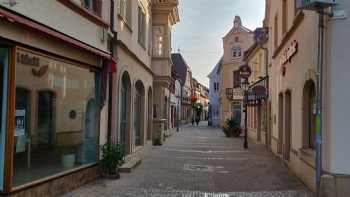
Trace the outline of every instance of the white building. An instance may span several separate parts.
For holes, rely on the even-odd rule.
[[[220,76],[218,72],[219,67],[221,63],[222,59],[219,60],[219,61],[211,72],[208,76],[209,80],[210,78],[209,87],[209,125],[214,126],[219,126],[220,122],[220,105],[219,101],[220,97],[219,92],[220,94],[219,88],[220,90]]]

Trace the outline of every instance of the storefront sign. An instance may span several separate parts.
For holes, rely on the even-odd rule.
[[[252,72],[250,67],[248,66],[250,65],[245,64],[241,66],[240,66],[239,70],[240,78],[248,79],[251,75]]]
[[[21,136],[25,135],[25,117],[26,111],[24,110],[16,110],[15,113],[15,134],[13,135],[17,136]]]
[[[291,60],[298,51],[298,43],[295,39],[294,41],[292,41],[291,45],[282,52],[282,55],[280,63],[282,75],[284,76],[286,71],[286,69],[285,65],[289,62],[291,62]]]
[[[39,67],[40,65],[40,59],[38,57],[29,55],[30,54],[26,54],[18,52],[17,53],[17,62],[25,65],[31,65],[29,66]]]

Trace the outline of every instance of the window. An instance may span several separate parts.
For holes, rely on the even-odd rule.
[[[130,29],[131,27],[132,13],[131,4],[131,0],[118,0],[117,5],[118,12],[119,16],[123,18],[123,19],[129,27]]]
[[[239,42],[239,37],[237,35],[235,38],[235,42]]]
[[[282,32],[284,35],[287,31],[288,23],[288,4],[287,0],[282,0]]]
[[[214,92],[218,92],[219,90],[219,83],[218,82],[214,82]]]
[[[144,48],[147,46],[145,44],[146,40],[146,18],[145,13],[141,7],[138,7],[138,41],[140,45]]]
[[[233,74],[233,88],[240,88],[241,84],[240,74],[238,70],[236,71],[234,71]]]
[[[232,50],[232,55],[234,58],[241,57],[242,56],[242,52],[240,47],[233,47]]]
[[[9,55],[9,50],[6,48],[1,48],[0,46],[0,138],[2,139],[0,142],[0,171],[3,172],[4,170],[4,144],[3,144],[6,132],[6,115],[7,109],[6,111],[7,95],[7,74]],[[4,181],[3,173],[0,173],[0,190],[4,189],[3,188],[3,179]]]
[[[62,172],[86,165],[95,163],[98,159],[99,133],[99,115],[98,74],[90,70],[68,62],[22,49],[17,49],[16,76],[15,119],[13,169],[13,185],[18,186],[51,176]]]
[[[155,56],[159,57],[163,56],[164,44],[164,27],[162,26],[153,26],[153,42],[152,47],[153,45],[153,56]]]
[[[91,11],[95,14],[99,16],[101,16],[102,2],[102,0],[83,0],[83,6],[87,9]]]
[[[303,119],[304,143],[304,148],[309,149],[315,149],[316,127],[315,125],[316,121],[316,113],[315,104],[316,90],[315,83],[311,80],[305,84],[303,92]]]

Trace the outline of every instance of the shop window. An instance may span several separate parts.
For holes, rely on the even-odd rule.
[[[58,59],[21,49],[17,50],[16,75],[16,100],[14,142],[13,185],[18,186],[29,183],[72,169],[97,162],[98,155],[99,123],[99,111],[97,81],[97,73],[78,65],[72,64]]]
[[[0,190],[4,189],[3,188],[4,170],[4,146],[5,142],[6,124],[6,115],[7,109],[6,111],[7,95],[7,75],[9,51],[7,48],[0,48]]]

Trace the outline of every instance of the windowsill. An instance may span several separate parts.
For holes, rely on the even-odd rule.
[[[123,18],[125,17],[122,17],[119,13],[118,16],[119,20],[120,19],[130,32],[131,34],[133,31],[131,27],[128,22]]]
[[[315,168],[316,151],[313,149],[300,149],[300,159],[308,165],[313,168]]]
[[[105,21],[100,17],[93,13],[89,10],[81,6],[74,3],[70,0],[57,0],[60,2],[77,13],[94,23],[101,26],[106,27],[110,26],[109,25],[109,23]]]

